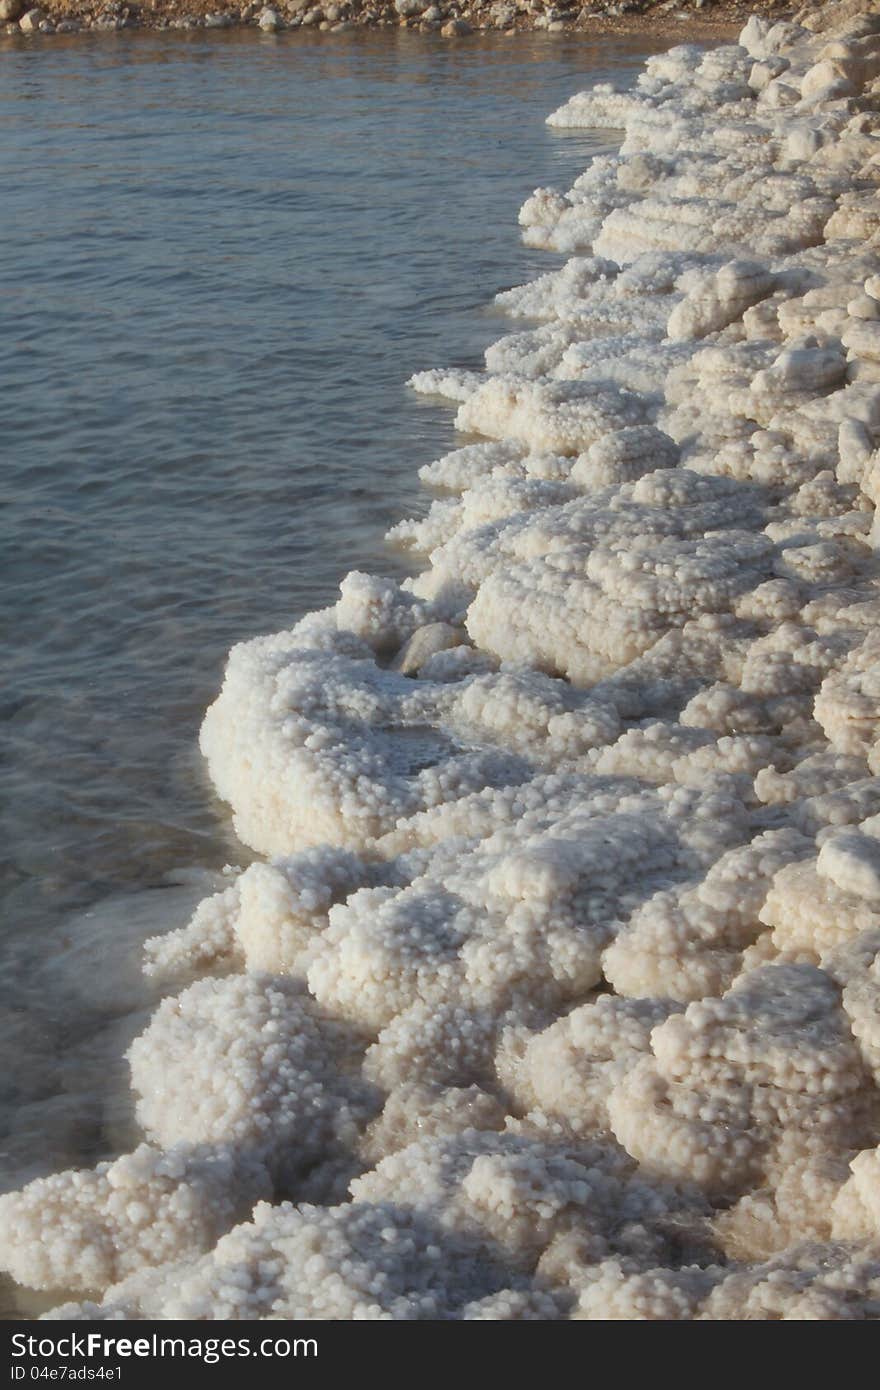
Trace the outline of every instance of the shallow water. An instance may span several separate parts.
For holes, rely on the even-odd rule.
[[[113,1017],[146,1001],[118,985],[150,923],[172,926],[205,889],[205,881],[156,895],[171,870],[213,869],[246,859],[202,775],[195,741],[203,710],[218,688],[226,649],[239,638],[288,626],[307,610],[333,601],[340,576],[355,566],[393,573],[401,563],[381,546],[386,526],[423,508],[416,469],[452,446],[451,412],[404,389],[411,371],[438,364],[476,365],[501,326],[487,304],[494,292],[550,268],[554,259],[520,246],[515,212],[537,182],[566,186],[608,136],[548,130],[543,116],[577,88],[611,76],[625,84],[646,54],[671,42],[534,35],[454,43],[406,34],[275,36],[236,34],[121,35],[41,43],[0,40],[0,161],[9,257],[0,293],[0,352],[5,636],[2,717],[5,790],[2,835],[5,900],[0,1019],[17,1055],[47,1054],[10,1081],[7,1117],[31,1100],[34,1128],[16,1117],[6,1179],[114,1147],[105,1118],[83,1126],[82,1090],[100,1089],[101,1059],[121,1046],[92,1045]],[[52,1153],[40,1146],[49,1097],[76,1094],[77,1123],[57,1130]]]

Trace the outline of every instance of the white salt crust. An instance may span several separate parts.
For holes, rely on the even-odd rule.
[[[423,371],[412,385],[454,401],[467,443],[421,471],[437,497],[425,517],[396,526],[392,539],[422,556],[422,573],[405,583],[351,573],[336,605],[281,633],[237,646],[202,732],[202,752],[241,837],[262,857],[199,908],[189,926],[147,942],[146,974],[167,996],[128,1053],[142,1145],[110,1165],[42,1180],[0,1199],[0,1260],[23,1285],[85,1298],[49,1318],[849,1319],[880,1313],[880,531],[880,13],[845,0],[776,24],[752,17],[737,42],[709,52],[687,44],[650,59],[631,93],[600,86],[572,98],[549,122],[624,130],[619,154],[597,157],[569,191],[537,189],[519,216],[526,241],[567,255],[565,266],[498,297],[513,330],[487,351],[485,372]]]

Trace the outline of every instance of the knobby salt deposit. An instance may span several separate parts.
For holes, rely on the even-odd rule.
[[[550,123],[626,129],[619,155],[597,157],[568,193],[538,189],[520,214],[527,242],[568,254],[566,266],[499,297],[520,326],[488,350],[486,372],[426,371],[413,384],[456,401],[465,445],[423,471],[439,495],[425,518],[396,527],[393,538],[425,555],[424,572],[402,584],[354,572],[343,581],[339,602],[283,633],[237,646],[202,732],[202,750],[242,838],[264,857],[200,906],[190,926],[148,943],[146,971],[168,994],[128,1054],[144,1143],[116,1162],[35,1182],[0,1201],[2,1264],[25,1286],[83,1297],[50,1318],[877,1318],[880,1293],[880,574],[874,523],[880,477],[880,14],[854,14],[850,0],[804,25],[751,19],[737,43],[709,53],[684,45],[650,61],[631,94],[600,87],[572,98]]]

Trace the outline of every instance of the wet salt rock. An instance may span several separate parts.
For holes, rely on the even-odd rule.
[[[392,662],[392,669],[404,675],[415,675],[433,655],[461,645],[464,634],[462,630],[446,623],[438,622],[417,629],[408,640]]]
[[[471,27],[466,21],[459,19],[453,19],[444,24],[440,31],[442,37],[451,37],[464,36],[472,32]]]
[[[408,383],[413,389],[423,394],[434,394],[443,396],[450,400],[467,401],[481,385],[485,379],[481,374],[463,369],[441,369],[415,373]]]
[[[817,873],[835,884],[844,891],[880,904],[880,840],[853,829],[835,832],[824,841],[818,857]]]
[[[40,1218],[28,1204],[19,1250],[81,1270],[100,1246],[124,1284],[68,1316],[557,1317],[864,1317],[876,1313],[880,1275],[873,1246],[857,1254],[829,1242],[875,1241],[880,1230],[875,1077],[880,1071],[880,686],[880,527],[879,198],[877,41],[845,0],[827,38],[758,18],[712,55],[691,44],[651,58],[632,93],[600,86],[571,100],[551,124],[626,128],[621,152],[597,157],[568,193],[538,189],[521,213],[526,242],[567,252],[598,246],[496,301],[522,324],[486,351],[485,371],[422,372],[414,384],[460,403],[459,428],[487,435],[422,470],[447,495],[394,537],[428,555],[428,568],[404,583],[352,574],[333,608],[235,650],[202,738],[213,778],[249,843],[276,857],[238,874],[181,930],[147,943],[148,975],[185,992],[164,1004],[132,1053],[141,1116],[153,1143],[255,1158],[298,1198],[338,1201],[355,1171],[355,1202],[336,1209],[272,1208],[219,1242],[194,1219],[165,1220],[168,1191],[108,1219],[104,1188],[73,1217],[68,1174]],[[141,1210],[154,1211],[159,1267],[142,1259]],[[328,27],[338,21],[337,1],[305,13]],[[858,103],[834,94],[869,81]]]
[[[601,383],[559,382],[530,382],[510,376],[491,377],[462,405],[456,418],[456,428],[498,438],[510,438],[534,449],[544,449],[565,455],[579,453],[610,430],[641,423],[647,413],[646,403],[633,393],[614,389]]]
[[[19,26],[22,32],[27,33],[31,33],[38,32],[41,24],[46,18],[44,12],[38,9],[31,9],[24,13],[19,22]]]
[[[263,9],[258,18],[258,25],[260,29],[269,32],[277,30],[281,25],[281,18],[277,11],[268,7]]]

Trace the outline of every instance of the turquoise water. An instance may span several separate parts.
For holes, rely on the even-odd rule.
[[[168,926],[167,893],[145,898],[176,869],[214,869],[245,857],[202,775],[195,742],[202,713],[219,686],[226,649],[239,638],[277,629],[333,599],[340,576],[354,566],[392,572],[400,561],[382,551],[385,528],[424,507],[415,472],[452,445],[451,411],[405,390],[412,371],[437,364],[475,365],[504,325],[487,306],[494,292],[550,268],[555,259],[520,246],[515,214],[536,184],[567,186],[608,136],[549,131],[543,117],[577,88],[610,76],[627,83],[648,51],[669,45],[576,36],[496,36],[457,43],[408,34],[258,36],[250,32],[104,36],[32,43],[0,39],[0,171],[8,251],[0,291],[3,578],[4,935],[0,940],[0,1034],[32,1055],[36,1035],[47,1065],[20,1075],[7,1096],[9,1128],[19,1136],[10,1171],[25,1159],[51,1169],[67,1156],[113,1148],[102,1120],[59,1140],[51,1155],[35,1152],[49,1098],[75,1094],[79,1122],[88,1110],[80,1058],[100,1027],[140,1003],[121,983],[149,917]],[[18,1111],[39,1101],[32,1132]],[[204,884],[175,900],[180,915]]]

